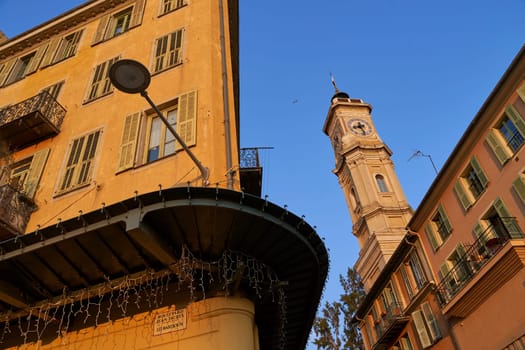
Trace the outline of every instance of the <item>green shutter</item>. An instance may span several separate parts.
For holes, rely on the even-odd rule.
[[[520,176],[516,179],[513,181],[513,185],[514,189],[523,203],[525,204],[525,176],[524,174],[520,174]]]
[[[443,220],[443,223],[449,235],[452,230],[452,228],[445,211],[441,204],[438,206],[438,210]]]
[[[142,22],[145,4],[145,0],[137,0],[134,5],[131,19],[130,24],[130,28],[140,25]]]
[[[506,110],[506,113],[512,121],[519,131],[522,136],[525,137],[525,122],[523,118],[516,109],[513,105],[509,105]]]
[[[477,157],[472,157],[471,161],[470,162],[471,165],[479,179],[484,189],[486,187],[488,183],[488,179],[480,165],[476,158]]]
[[[423,313],[424,318],[428,326],[428,331],[429,329],[432,339],[432,340],[436,340],[440,338],[441,337],[441,333],[436,319],[428,302],[425,302],[421,304],[421,309]]]
[[[137,142],[137,139],[140,121],[140,112],[134,114],[128,115],[125,120],[121,142],[120,148],[117,168],[117,172],[130,168],[134,166],[135,154]]]
[[[488,134],[486,140],[489,145],[493,151],[502,166],[510,157],[510,156],[506,150],[502,147],[502,145],[499,140],[498,137],[495,132],[494,129],[491,129]]]
[[[52,39],[48,45],[48,47],[40,65],[42,68],[48,66],[54,62],[54,58],[57,50],[62,39],[62,37],[59,37]]]
[[[434,232],[433,228],[432,228],[430,223],[427,223],[425,227],[425,232],[430,243],[434,251],[435,251],[439,248],[440,244],[437,239],[436,235]]]
[[[502,200],[499,198],[495,200],[493,205],[501,219],[502,218],[503,223],[509,234],[511,238],[515,239],[524,237],[519,227],[514,219],[503,219],[506,218],[512,218],[511,214],[507,209]]]
[[[177,132],[187,146],[191,146],[196,144],[196,121],[197,99],[197,95],[196,91],[195,91],[179,96],[178,111]],[[177,144],[176,150],[180,150],[182,148],[181,145]]]
[[[418,310],[417,310],[412,313],[412,315],[413,321],[417,331],[422,347],[425,348],[431,345],[432,345],[429,335],[425,326],[423,315],[422,311]]]
[[[108,13],[108,15],[101,17],[93,40],[92,45],[96,44],[104,40],[105,38],[106,28],[111,17]]]
[[[14,58],[6,62],[1,66],[0,71],[0,86],[2,86],[5,82],[6,81],[8,76],[16,62],[17,58]]]
[[[488,239],[487,235],[483,236],[485,232],[486,228],[485,228],[481,225],[482,224],[478,222],[474,225],[473,230],[474,234],[476,238],[476,239],[480,239],[480,242],[484,244]]]
[[[472,204],[469,197],[467,193],[464,189],[460,179],[455,183],[454,188],[454,190],[460,202],[465,210],[468,210]]]
[[[47,43],[38,48],[34,56],[31,60],[26,70],[25,76],[26,75],[31,74],[37,70],[48,47]]]
[[[525,102],[525,84],[523,84],[517,91],[518,95],[519,95],[523,102]]]
[[[24,191],[28,197],[33,198],[35,194],[46,162],[49,154],[50,149],[44,149],[39,151],[34,154],[31,162],[29,172]]]

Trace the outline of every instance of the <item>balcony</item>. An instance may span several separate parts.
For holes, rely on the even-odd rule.
[[[242,191],[260,197],[262,189],[262,168],[260,164],[259,157],[259,148],[240,148],[240,178]]]
[[[389,347],[399,336],[411,318],[404,315],[402,304],[394,302],[387,309],[387,311],[383,313],[380,319],[375,320],[375,330],[378,341],[373,346],[373,350],[385,349]]]
[[[0,186],[0,241],[4,241],[13,237],[21,235],[25,233],[25,229],[29,220],[31,213],[35,208],[33,201],[23,194],[17,187],[10,184],[5,184]]]
[[[0,139],[7,142],[11,150],[19,149],[36,143],[44,139],[57,135],[65,115],[66,111],[48,92],[42,92],[41,93],[14,105],[8,106],[0,110]]]
[[[458,260],[450,271],[443,277],[441,282],[437,287],[440,302],[444,312],[449,316],[464,318],[499,288],[509,280],[521,269],[525,266],[525,242],[523,233],[519,229],[514,218],[500,218],[502,224],[506,227],[512,226],[517,229],[510,234],[505,231],[494,226],[489,226],[473,244],[466,246],[465,254]]]

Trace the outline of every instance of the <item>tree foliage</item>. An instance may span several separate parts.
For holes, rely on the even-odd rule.
[[[349,267],[346,276],[339,275],[340,283],[343,288],[343,293],[337,301],[326,302],[314,322],[314,343],[318,349],[333,350],[357,350],[362,349],[362,339],[357,324],[351,322],[353,316],[365,295],[364,288],[359,275],[353,268]]]

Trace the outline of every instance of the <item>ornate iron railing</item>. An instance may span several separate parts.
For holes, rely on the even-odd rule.
[[[24,233],[31,214],[35,207],[33,201],[29,198],[17,187],[11,184],[5,184],[0,186],[0,240],[4,240]]]
[[[59,129],[66,113],[66,110],[56,101],[54,97],[47,92],[43,91],[36,95],[16,104],[0,109],[0,127],[13,122],[34,112],[39,112],[58,129]]]
[[[374,321],[374,326],[378,343],[384,343],[385,339],[383,338],[391,338],[387,332],[398,332],[391,327],[396,323],[400,321],[405,322],[407,318],[403,312],[403,307],[401,303],[397,302],[394,302],[387,306],[387,310],[382,313],[380,318]]]
[[[464,255],[459,258],[450,270],[442,279],[437,288],[441,305],[444,306],[453,299],[460,291],[493,256],[511,239],[524,237],[523,233],[519,231],[515,217],[504,217],[498,219],[499,223],[497,226],[491,225],[470,245],[466,245]],[[513,231],[512,236],[502,227],[513,227]]]

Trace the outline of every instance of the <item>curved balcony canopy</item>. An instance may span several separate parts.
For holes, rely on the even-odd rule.
[[[0,243],[0,319],[11,318],[14,327],[29,314],[32,307],[59,300],[66,289],[72,301],[86,288],[101,289],[110,280],[116,280],[145,271],[167,271],[172,274],[172,281],[176,282],[181,273],[175,268],[186,250],[203,262],[216,260],[226,251],[237,252],[271,268],[277,277],[286,297],[285,305],[277,305],[271,296],[250,294],[247,277],[238,279],[239,289],[254,301],[261,349],[282,348],[282,334],[275,330],[280,323],[286,340],[285,349],[304,349],[306,345],[328,271],[328,257],[326,248],[314,229],[302,219],[284,209],[258,197],[225,189],[188,187],[167,189],[136,196],[89,213],[79,213],[78,217],[52,225],[35,232]],[[282,322],[283,307],[285,311],[286,322]],[[195,272],[205,268],[204,262]],[[212,290],[207,290],[206,295],[214,294]]]

